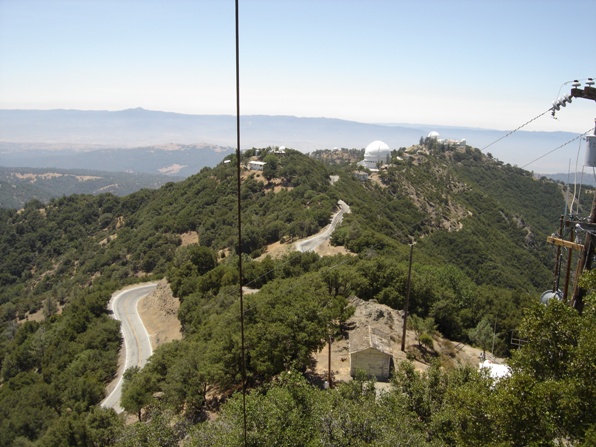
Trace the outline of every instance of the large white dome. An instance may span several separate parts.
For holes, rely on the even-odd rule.
[[[439,133],[435,131],[432,131],[428,134],[428,138],[433,139],[439,139],[440,135]]]
[[[389,154],[391,153],[391,150],[387,144],[379,140],[377,140],[372,142],[366,147],[365,152],[365,158],[369,157],[372,158],[376,158],[380,160],[379,157],[385,158]]]
[[[377,140],[372,142],[365,148],[364,160],[359,164],[365,167],[372,170],[376,170],[379,164],[383,164],[387,163],[391,153],[391,150],[387,144],[382,141]]]

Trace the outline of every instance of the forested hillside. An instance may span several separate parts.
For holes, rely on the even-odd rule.
[[[555,416],[538,422],[538,433],[515,439],[516,423],[500,410],[516,397],[510,390],[494,386],[489,378],[469,370],[445,371],[437,366],[421,377],[404,365],[399,366],[392,392],[379,402],[365,379],[327,393],[313,388],[301,375],[309,371],[312,353],[321,348],[330,334],[341,338],[352,311],[347,301],[351,295],[403,309],[406,293],[409,244],[415,243],[410,312],[449,339],[485,346],[487,338],[481,331],[497,322],[496,352],[508,357],[510,332],[520,329],[539,338],[563,315],[565,324],[579,329],[555,344],[573,361],[584,362],[591,354],[589,328],[595,325],[591,308],[579,319],[561,307],[546,311],[534,308],[540,293],[552,286],[553,251],[544,241],[556,228],[564,203],[560,185],[485,156],[476,149],[438,147],[430,143],[394,153],[391,165],[363,182],[352,175],[359,169],[354,163],[323,163],[293,150],[253,149],[242,153],[243,166],[253,159],[267,162],[263,171],[242,170],[243,247],[240,254],[236,239],[236,155],[181,182],[167,184],[157,191],[143,190],[125,197],[78,195],[28,203],[22,210],[0,210],[0,356],[2,360],[0,397],[0,445],[175,445],[185,438],[185,445],[239,445],[239,398],[231,397],[216,423],[199,422],[241,387],[237,256],[244,256],[244,284],[261,292],[246,297],[247,382],[255,390],[247,401],[250,409],[252,445],[272,445],[272,438],[284,445],[450,445],[525,445],[547,439],[583,440],[594,417],[589,415],[592,387],[565,388],[593,370],[552,365],[546,374],[535,366],[550,354],[530,347],[516,358],[517,375],[512,389],[520,390],[544,376],[561,384],[560,395],[569,400],[566,425],[557,432]],[[129,283],[166,277],[181,303],[179,314],[185,338],[159,348],[143,371],[132,369],[126,375],[122,406],[145,422],[128,426],[111,410],[98,409],[106,384],[115,373],[120,336],[106,309],[110,293]],[[320,258],[314,253],[293,253],[278,259],[264,256],[268,243],[286,243],[313,234],[326,225],[341,198],[352,210],[332,236],[332,243],[344,246],[354,254]],[[532,388],[526,411],[539,413],[543,407],[532,407],[549,388]],[[484,428],[503,431],[499,443],[489,443]],[[556,416],[562,411],[552,393],[549,410]],[[572,418],[582,416],[588,425],[573,429]],[[427,357],[442,361],[432,347],[432,333]],[[542,327],[537,321],[545,312],[550,321]],[[198,244],[181,243],[189,234]]]

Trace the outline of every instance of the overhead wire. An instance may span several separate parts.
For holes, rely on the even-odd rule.
[[[580,187],[578,192],[577,189],[578,185],[577,176],[578,170],[579,158],[581,151],[581,138],[579,141],[577,154],[576,155],[576,160],[574,178],[574,192],[571,205],[571,212],[573,215],[573,206],[577,198],[577,213],[579,213],[579,202],[581,194],[581,187],[583,180],[584,167],[582,165],[582,169],[579,183]]]
[[[527,163],[521,167],[523,169],[556,151],[581,138],[585,136],[590,132],[594,131],[594,127],[590,128],[592,129],[589,129],[583,133],[578,135],[575,137],[562,144],[551,150],[545,153],[539,157]]]
[[[549,112],[551,112],[553,108],[552,107],[533,118],[516,128],[492,142],[479,151],[483,152],[490,147],[500,141],[508,137],[514,133],[518,131],[529,124],[543,116]]]
[[[573,142],[585,136],[590,132],[594,131],[594,127],[580,134],[564,143],[534,159],[531,161],[521,166],[520,169],[524,169],[529,166],[547,156],[551,154]],[[514,174],[514,172],[506,174],[499,178],[494,180],[487,185],[489,186],[510,176]]]

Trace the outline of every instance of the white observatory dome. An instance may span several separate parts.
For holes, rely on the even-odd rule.
[[[376,161],[384,161],[391,152],[391,150],[387,144],[382,141],[378,140],[372,142],[366,147],[364,157],[365,155],[365,159],[376,159]]]
[[[382,141],[377,140],[372,142],[367,146],[365,150],[364,159],[360,164],[363,166],[372,170],[376,170],[378,162],[379,163],[383,164],[387,163],[388,158],[391,154],[391,150],[387,144]]]
[[[428,135],[428,138],[431,139],[439,139],[440,135],[439,133],[435,131],[431,131]]]

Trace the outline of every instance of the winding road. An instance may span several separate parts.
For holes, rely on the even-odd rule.
[[[296,249],[301,252],[313,251],[317,247],[330,238],[337,225],[341,222],[345,213],[350,213],[350,208],[343,200],[339,200],[338,203],[340,209],[333,217],[330,224],[319,233],[305,240],[296,243]]]
[[[150,283],[115,292],[111,298],[108,308],[113,311],[113,317],[121,322],[121,331],[124,339],[125,361],[124,366],[120,368],[115,381],[116,385],[107,397],[101,403],[101,407],[112,408],[119,414],[124,410],[120,405],[122,390],[123,374],[129,368],[134,366],[143,367],[152,354],[150,338],[137,310],[138,302],[156,288],[157,284]],[[303,252],[311,251],[329,239],[338,224],[342,221],[344,213],[350,213],[350,207],[340,199],[338,203],[340,209],[333,217],[330,224],[319,233],[296,244],[296,250]]]
[[[123,410],[120,405],[122,390],[123,373],[129,368],[135,366],[143,367],[152,353],[152,349],[149,335],[138,313],[137,306],[140,299],[146,296],[156,288],[157,284],[153,283],[149,283],[120,291],[113,294],[108,307],[113,313],[114,318],[121,321],[121,331],[124,339],[125,359],[124,367],[119,369],[116,386],[108,396],[102,401],[101,406],[107,408],[113,408],[117,413],[121,413]]]

